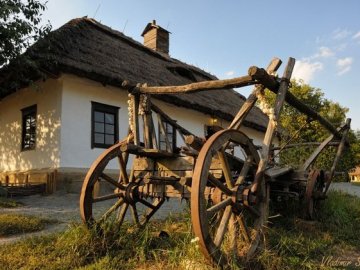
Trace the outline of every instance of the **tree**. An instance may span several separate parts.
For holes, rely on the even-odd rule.
[[[1,67],[7,64],[12,60],[16,58],[29,47],[32,43],[45,36],[51,29],[51,25],[49,22],[45,25],[41,25],[41,16],[46,7],[46,2],[44,3],[34,0],[1,0],[0,3],[0,67]]]
[[[285,104],[282,110],[280,119],[281,133],[281,145],[288,143],[320,142],[330,135],[328,131],[320,124],[316,121],[299,112],[290,105]],[[326,99],[321,89],[313,87],[300,81],[293,80],[289,91],[300,100],[319,113],[323,117],[330,121],[335,127],[339,127],[345,123],[346,118],[347,108],[341,106],[339,103]],[[352,130],[349,135],[350,148],[344,152],[340,162],[337,167],[337,171],[347,171],[360,163],[360,147],[359,138],[356,138],[355,134]],[[308,146],[306,147],[297,147],[281,151],[280,155],[280,162],[298,168],[309,156],[315,148],[314,146]],[[315,167],[328,170],[331,166],[336,152],[336,147],[328,147],[317,159]],[[273,105],[275,97],[272,93],[266,92],[266,100]]]

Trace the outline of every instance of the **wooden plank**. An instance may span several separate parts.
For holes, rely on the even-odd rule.
[[[293,171],[293,168],[289,167],[271,167],[265,171],[265,175],[271,178],[276,178],[280,176],[284,175]]]
[[[170,152],[154,149],[148,149],[132,144],[125,144],[120,147],[120,148],[122,152],[126,152],[143,157],[160,158],[165,158],[176,157],[179,156]],[[130,179],[132,178],[130,177],[129,177]]]

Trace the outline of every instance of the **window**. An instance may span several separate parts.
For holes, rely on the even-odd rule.
[[[22,150],[31,150],[35,149],[36,143],[36,123],[37,105],[33,105],[33,106],[28,107],[21,110],[22,112],[22,146],[21,144]]]
[[[117,141],[118,137],[118,113],[119,107],[115,107],[95,102],[92,102],[92,148],[96,147],[101,148],[107,148],[112,145]]]
[[[172,151],[175,149],[176,145],[176,131],[174,127],[169,123],[165,121],[163,121],[164,126],[164,130],[167,138],[169,142],[171,149],[167,149],[166,140],[165,136],[162,131],[160,122],[159,124],[159,149],[162,150]]]

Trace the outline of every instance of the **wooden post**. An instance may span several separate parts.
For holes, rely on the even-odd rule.
[[[262,151],[262,155],[259,164],[255,177],[254,183],[251,187],[251,192],[255,193],[259,184],[263,181],[263,177],[267,164],[270,151],[270,147],[272,144],[273,137],[276,130],[276,126],[278,122],[280,115],[281,110],[285,100],[285,98],[290,82],[291,75],[295,64],[295,58],[289,58],[288,62],[283,75],[278,91],[275,103],[274,114],[273,119],[269,118],[269,123],[265,135],[263,143]]]
[[[133,120],[132,118],[133,124],[134,142],[135,145],[139,145],[140,144],[139,131],[139,116],[138,118],[139,102],[140,96],[137,94],[135,94],[131,96],[131,97],[133,101]]]
[[[146,106],[144,109],[143,122],[143,131],[145,148],[153,148],[153,144],[152,137],[151,139],[152,133],[151,128],[152,128],[151,124],[151,120],[152,114],[150,104],[150,95],[146,95],[146,101],[147,99]]]

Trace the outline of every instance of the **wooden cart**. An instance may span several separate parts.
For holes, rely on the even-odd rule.
[[[129,105],[130,125],[127,137],[103,152],[92,165],[87,174],[83,184],[80,201],[81,218],[90,227],[108,221],[117,223],[120,228],[128,212],[132,214],[129,222],[139,227],[143,227],[169,198],[181,198],[190,199],[192,225],[203,254],[215,265],[228,265],[230,261],[242,262],[251,259],[263,241],[263,232],[267,222],[268,209],[270,197],[296,197],[304,202],[304,212],[307,217],[313,217],[314,207],[320,199],[324,199],[342,152],[347,143],[347,136],[350,126],[350,118],[342,127],[337,129],[316,112],[295,98],[288,90],[295,59],[289,59],[283,75],[280,79],[273,75],[281,64],[281,60],[274,58],[266,70],[255,67],[250,67],[246,76],[225,80],[206,81],[180,86],[151,87],[146,85],[132,85],[125,81],[122,86],[128,90],[130,98]],[[207,139],[197,137],[168,116],[158,107],[151,103],[151,96],[159,94],[184,93],[216,89],[234,88],[255,85],[254,89],[233,120],[229,127],[215,133]],[[271,161],[274,151],[280,150],[272,146],[281,110],[285,101],[303,113],[320,122],[332,134],[322,142],[303,165],[301,170],[295,171],[289,167],[276,167]],[[262,147],[256,146],[248,136],[239,130],[246,116],[258,100],[264,103],[264,92],[265,88],[277,94],[275,105],[272,109],[268,104],[262,104],[265,112],[270,116]],[[331,170],[327,172],[311,168],[318,155],[327,145],[336,145],[338,149]],[[169,136],[167,132],[169,125],[183,140],[183,146],[174,145],[173,135]],[[155,133],[154,118],[159,122],[159,133]],[[156,136],[161,136],[163,142],[160,148]]]

